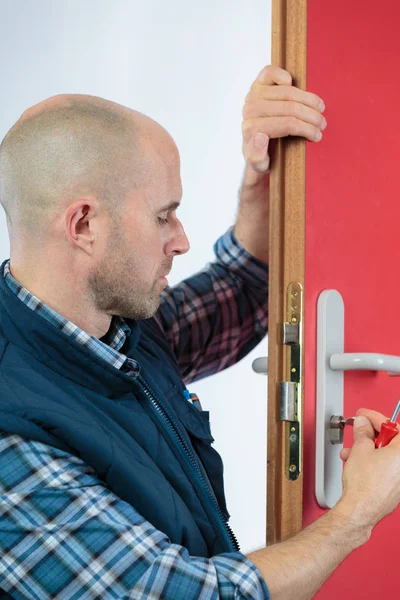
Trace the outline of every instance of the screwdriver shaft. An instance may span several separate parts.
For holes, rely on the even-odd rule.
[[[391,422],[395,423],[400,412],[400,398],[399,400],[392,416],[390,420]]]

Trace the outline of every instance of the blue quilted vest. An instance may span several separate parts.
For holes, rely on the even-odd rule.
[[[136,380],[112,366],[59,330],[23,303],[9,288],[1,276],[0,281],[0,429],[59,448],[79,457],[94,469],[98,475],[116,495],[133,506],[142,516],[167,535],[172,542],[186,547],[191,555],[207,557],[240,549],[227,523],[228,518],[223,487],[223,465],[219,454],[213,449],[208,412],[200,411],[184,398],[185,387],[175,358],[155,320],[151,319],[139,322],[126,320],[132,331],[120,351],[141,365],[140,378]]]

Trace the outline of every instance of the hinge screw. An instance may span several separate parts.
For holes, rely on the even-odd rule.
[[[292,473],[294,473],[297,469],[296,465],[293,464],[289,466],[289,471]]]

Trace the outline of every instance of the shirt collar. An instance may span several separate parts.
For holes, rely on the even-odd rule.
[[[108,360],[115,368],[121,368],[126,360],[126,356],[117,351],[123,347],[127,337],[131,335],[131,330],[123,318],[118,315],[113,315],[108,332],[100,339],[90,335],[73,323],[45,304],[39,299],[20,284],[12,275],[10,269],[10,259],[4,265],[3,276],[7,285],[17,296],[24,304],[39,314],[49,322],[84,346],[88,347],[102,358]]]

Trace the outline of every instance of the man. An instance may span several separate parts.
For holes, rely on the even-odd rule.
[[[0,266],[0,585],[7,597],[51,599],[93,598],[212,599],[310,599],[333,570],[353,550],[367,541],[374,525],[400,503],[400,437],[383,450],[374,450],[373,425],[377,430],[386,417],[368,410],[355,422],[354,448],[344,450],[344,494],[337,506],[293,539],[243,556],[231,530],[224,496],[221,459],[212,447],[208,418],[185,385],[239,361],[266,333],[269,139],[295,134],[317,142],[326,126],[321,98],[293,87],[288,72],[269,66],[260,73],[247,96],[243,114],[243,150],[247,162],[237,222],[215,245],[216,262],[171,290],[165,286],[175,256],[188,252],[189,244],[176,212],[182,195],[177,148],[165,130],[146,116],[116,104],[90,96],[63,95],[51,98],[27,110],[4,138],[0,152],[0,199],[7,216],[12,258]]]

